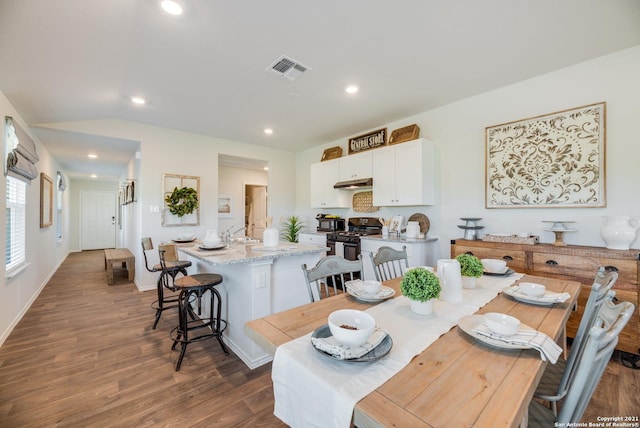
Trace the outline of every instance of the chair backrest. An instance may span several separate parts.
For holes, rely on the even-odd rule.
[[[172,262],[177,261],[179,260],[178,256],[177,247],[175,244],[161,244],[163,245],[159,245],[159,251],[164,251],[164,261],[167,262]]]
[[[322,294],[322,288],[324,288],[326,298],[330,295],[330,287],[334,288],[334,294],[337,295],[339,288],[343,288],[345,282],[356,279],[361,278],[362,274],[362,261],[360,255],[357,261],[350,261],[340,256],[333,255],[322,258],[313,268],[308,269],[306,264],[302,265],[311,303],[324,297]]]
[[[612,296],[608,296],[610,291],[618,278],[617,272],[607,271],[601,266],[597,272],[577,331],[569,352],[563,374],[558,387],[557,395],[562,396],[567,393],[568,387],[577,369],[577,362],[580,360],[586,344],[586,337],[591,329],[598,320],[598,316],[600,309],[607,300],[611,300]]]
[[[399,277],[403,275],[405,270],[408,269],[408,257],[405,245],[400,251],[387,246],[381,246],[375,254],[370,256],[374,267],[375,276],[378,281],[384,281]]]
[[[634,312],[635,306],[629,302],[622,302],[616,305],[609,301],[601,309],[601,315],[596,324],[591,328],[585,341],[586,343],[574,377],[571,382],[558,417],[556,426],[568,426],[569,422],[580,421],[618,342],[619,333],[625,326]]]
[[[146,252],[153,249],[153,245],[152,240],[150,237],[143,237],[142,239],[141,237],[141,242],[145,264],[146,269],[150,272],[155,272],[154,270],[149,267]]]

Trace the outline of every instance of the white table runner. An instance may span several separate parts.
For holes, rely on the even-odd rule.
[[[455,326],[461,317],[472,314],[491,300],[503,289],[521,278],[523,274],[513,274],[506,277],[493,277],[483,276],[477,280],[477,289],[463,289],[463,302],[454,304],[438,300],[434,302],[434,314],[427,316],[417,315],[411,312],[408,299],[403,296],[381,303],[366,311],[376,319],[377,326],[387,331],[393,340],[393,346],[389,354],[375,362],[359,363],[334,360],[314,349],[310,341],[311,333],[279,346],[274,357],[272,368],[275,402],[274,414],[291,427],[349,427],[352,419],[353,410],[357,402],[376,389],[407,365],[413,357],[419,354],[442,335]]]

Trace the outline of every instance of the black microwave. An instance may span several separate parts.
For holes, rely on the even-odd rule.
[[[345,231],[345,219],[339,218],[333,218],[317,217],[318,224],[317,231],[324,232]]]

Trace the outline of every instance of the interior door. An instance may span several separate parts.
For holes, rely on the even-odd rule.
[[[251,232],[246,235],[261,240],[266,226],[267,208],[267,186],[252,186],[251,190],[252,194],[252,205],[249,228]]]
[[[81,203],[81,250],[86,250],[110,248],[115,248],[116,234],[116,191],[81,191],[80,195]]]

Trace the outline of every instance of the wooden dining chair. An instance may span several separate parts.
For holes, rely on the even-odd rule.
[[[530,401],[528,411],[528,427],[532,428],[541,427],[564,426],[580,421],[588,405],[618,342],[619,333],[625,326],[634,312],[635,306],[629,302],[622,302],[617,305],[608,300],[601,308],[597,322],[589,331],[585,339],[585,345],[582,353],[576,364],[577,368],[569,385],[561,407],[557,417],[553,411],[535,400]]]
[[[375,276],[378,281],[384,281],[399,277],[403,275],[405,270],[408,269],[408,258],[406,246],[402,246],[402,250],[396,250],[388,246],[383,246],[378,249],[375,255],[369,253],[374,267]]]
[[[557,402],[565,396],[569,386],[577,370],[577,363],[581,358],[586,342],[586,338],[593,325],[597,323],[600,310],[606,301],[611,301],[614,294],[611,290],[618,277],[617,272],[608,271],[601,267],[596,273],[584,312],[566,360],[560,358],[556,364],[548,365],[534,394],[538,398],[549,402],[553,413],[557,415]]]
[[[306,264],[301,265],[303,270],[310,298],[310,302],[314,302],[330,295],[330,288],[334,289],[334,295],[338,295],[339,289],[344,290],[344,283],[347,281],[361,278],[363,267],[360,254],[357,261],[351,261],[340,256],[332,255],[322,258],[313,268],[308,269]],[[321,293],[324,288],[324,295]]]

